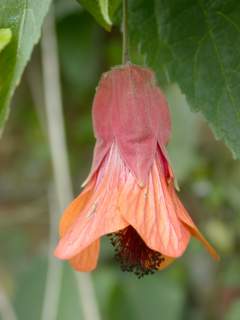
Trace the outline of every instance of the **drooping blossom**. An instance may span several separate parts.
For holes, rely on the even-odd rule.
[[[171,130],[169,111],[165,97],[155,83],[154,75],[151,70],[134,65],[127,64],[113,69],[103,75],[95,95],[93,106],[93,123],[96,140],[92,169],[79,196],[66,208],[60,223],[60,240],[54,253],[58,258],[69,260],[74,269],[81,271],[91,271],[96,267],[99,255],[100,238],[105,235],[109,235],[116,252],[116,256],[124,271],[133,271],[140,277],[153,271],[162,269],[169,265],[173,260],[183,255],[192,236],[200,240],[214,258],[218,260],[218,255],[200,232],[177,196],[174,186],[174,176],[168,160],[166,148]]]

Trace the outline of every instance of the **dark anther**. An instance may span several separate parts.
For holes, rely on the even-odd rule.
[[[153,274],[159,268],[161,264],[165,259],[162,254],[153,250],[149,248],[138,234],[133,227],[130,226],[126,228],[115,233],[112,233],[108,235],[110,238],[111,243],[114,247],[116,258],[120,263],[122,271],[127,272],[133,272],[138,278],[142,278],[144,275]]]

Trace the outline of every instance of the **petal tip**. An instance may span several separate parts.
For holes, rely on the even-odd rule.
[[[70,265],[75,271],[80,272],[91,272],[95,270],[97,265],[97,264],[93,267],[94,266],[88,267],[79,268],[74,265],[74,263],[72,263],[71,259],[69,262]]]
[[[66,251],[60,240],[60,241],[56,247],[53,253],[55,257],[62,260],[65,260],[69,259],[68,254],[67,256]]]
[[[221,259],[220,255],[219,255],[215,249],[211,246],[210,246],[208,250],[213,259],[217,262],[219,262]]]

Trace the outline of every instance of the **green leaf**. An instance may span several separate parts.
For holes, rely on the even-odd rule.
[[[121,2],[121,0],[77,0],[85,9],[89,11],[100,25],[108,31],[110,31],[112,26],[112,18],[114,14],[118,8]]]
[[[10,42],[12,35],[11,29],[7,28],[3,28],[5,29],[0,29],[0,52],[4,49],[9,42]]]
[[[99,36],[101,32],[100,28],[86,11],[81,11],[76,14],[69,15],[58,23],[58,42],[59,46],[60,62],[63,75],[66,80],[72,95],[73,92],[77,98],[82,100],[84,92],[91,90],[96,84],[100,76],[98,71],[100,62],[99,61]]]
[[[9,103],[16,87],[20,80],[23,71],[30,57],[33,47],[38,41],[40,37],[40,33],[43,20],[48,10],[51,0],[5,0],[1,0],[0,24],[1,28],[10,28],[12,32],[12,39],[8,46],[1,52],[0,59],[0,133],[1,133],[9,112]]]
[[[141,51],[145,54],[147,64],[156,70],[159,81],[164,85],[169,81],[178,83],[181,89],[186,96],[191,107],[194,111],[201,111],[209,123],[217,138],[223,139],[230,148],[236,157],[240,158],[240,92],[239,88],[240,76],[239,66],[240,56],[240,2],[236,0],[220,0],[216,1],[204,0],[188,0],[184,1],[176,0],[151,0],[147,1],[141,0],[130,0],[130,22],[131,36],[136,44],[140,45]]]

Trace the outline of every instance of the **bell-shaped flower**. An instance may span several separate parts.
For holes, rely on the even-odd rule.
[[[174,178],[165,147],[168,142],[171,130],[169,110],[164,96],[156,85],[153,73],[148,69],[129,64],[113,69],[103,75],[96,92],[93,105],[93,121],[96,140],[92,170],[84,185],[83,191],[65,210],[60,225],[60,239],[55,252],[57,258],[69,260],[74,269],[81,271],[90,271],[95,268],[98,260],[100,244],[100,238],[105,235],[109,235],[123,270],[135,272],[139,277],[152,272],[166,267],[175,259],[183,255],[192,236],[200,240],[212,256],[218,260],[218,255],[200,232],[177,196],[174,186]]]

